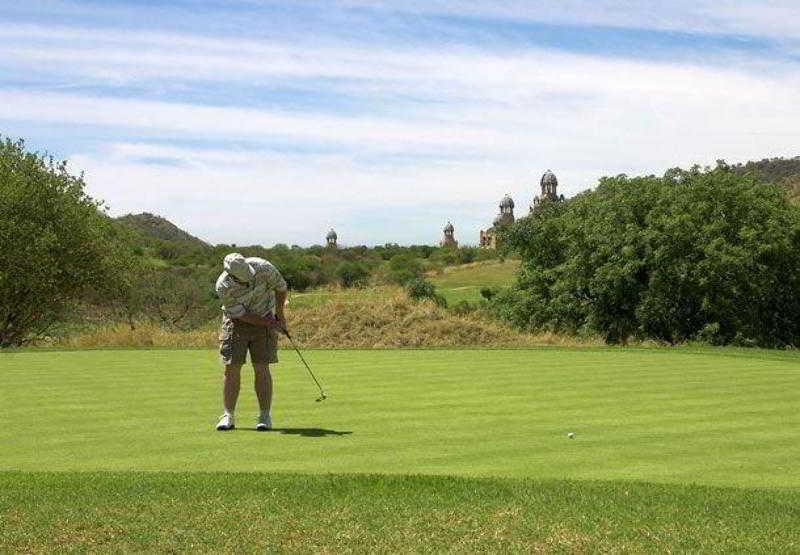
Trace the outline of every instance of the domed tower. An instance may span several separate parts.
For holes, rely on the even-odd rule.
[[[454,227],[451,222],[448,221],[447,225],[443,228],[444,236],[440,244],[443,247],[457,247],[458,244],[454,237]]]
[[[541,193],[535,197],[530,207],[530,212],[532,212],[540,206],[544,201],[554,201],[563,200],[563,196],[559,198],[557,191],[558,181],[554,173],[548,169],[542,176],[540,181],[541,189]]]
[[[514,222],[514,201],[507,193],[501,201],[499,206],[500,212],[494,223],[495,226],[502,225],[507,225]]]
[[[497,248],[499,239],[499,228],[512,224],[515,220],[513,211],[515,206],[514,201],[507,193],[501,200],[499,206],[500,211],[494,219],[490,228],[480,231],[480,239],[479,243],[480,247],[493,249]]]
[[[337,243],[338,237],[336,232],[332,228],[326,236],[327,247],[332,248],[337,248]]]

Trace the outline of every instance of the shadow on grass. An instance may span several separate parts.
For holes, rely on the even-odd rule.
[[[338,436],[343,436],[352,434],[352,431],[340,431],[321,428],[273,428],[272,430],[260,432],[261,433],[277,433],[289,435],[296,435],[304,437],[315,437]],[[259,431],[254,429],[249,429],[249,431]]]

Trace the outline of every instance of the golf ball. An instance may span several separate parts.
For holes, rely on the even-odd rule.
[[[575,433],[574,432],[570,432],[567,434],[568,438],[573,439],[575,437]]]

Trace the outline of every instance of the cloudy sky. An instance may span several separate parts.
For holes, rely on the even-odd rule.
[[[523,214],[538,188],[538,178],[548,167],[558,175],[564,195],[591,187],[601,175],[658,173],[672,166],[800,155],[800,7],[795,0],[645,0],[638,2],[619,0],[255,0],[91,1],[31,0],[0,3],[0,134],[26,138],[31,147],[70,160],[75,171],[84,170],[92,194],[107,201],[113,214],[147,211],[162,215],[210,242],[315,244],[334,226],[344,244],[435,243],[450,219],[462,244],[476,244],[479,229],[493,220],[500,197],[509,192]]]

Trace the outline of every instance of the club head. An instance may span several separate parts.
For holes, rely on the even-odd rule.
[[[328,398],[327,397],[323,392],[320,397],[316,399],[316,402],[321,402]]]

